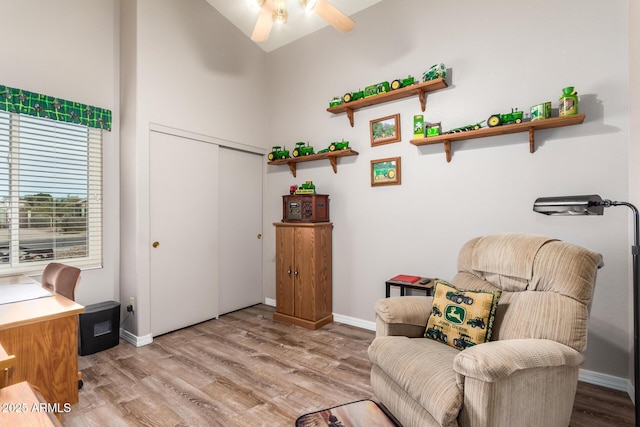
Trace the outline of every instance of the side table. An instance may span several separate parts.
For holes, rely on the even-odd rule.
[[[397,281],[390,279],[385,282],[386,288],[386,298],[390,297],[390,287],[395,286],[400,287],[400,296],[405,296],[405,289],[416,289],[425,291],[426,296],[433,296],[433,288],[434,284],[433,279],[429,278],[421,277],[421,278],[412,283],[401,281]],[[429,282],[424,284],[420,282],[425,280],[429,280]]]

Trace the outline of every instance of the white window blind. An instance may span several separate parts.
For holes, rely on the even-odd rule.
[[[33,272],[42,270],[42,266],[54,260],[79,267],[91,267],[102,266],[102,136],[101,130],[75,124],[55,121],[37,117],[0,112],[0,274]]]

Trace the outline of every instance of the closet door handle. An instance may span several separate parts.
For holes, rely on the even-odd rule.
[[[160,245],[158,241],[154,241],[152,244],[152,247],[155,248],[159,247],[159,245]]]

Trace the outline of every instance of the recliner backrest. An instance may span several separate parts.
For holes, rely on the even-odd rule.
[[[603,265],[601,255],[573,244],[531,234],[504,233],[475,238],[466,243],[461,250],[458,259],[458,272],[451,281],[458,289],[485,290],[502,289],[492,333],[492,340],[527,338],[551,339],[562,343],[582,352],[586,349],[588,315],[593,294],[597,269]]]

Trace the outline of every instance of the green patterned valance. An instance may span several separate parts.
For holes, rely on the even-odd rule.
[[[0,109],[9,112],[47,118],[58,121],[81,124],[90,127],[104,129],[110,131],[112,122],[112,114],[110,110],[91,106],[58,98],[0,85]]]

